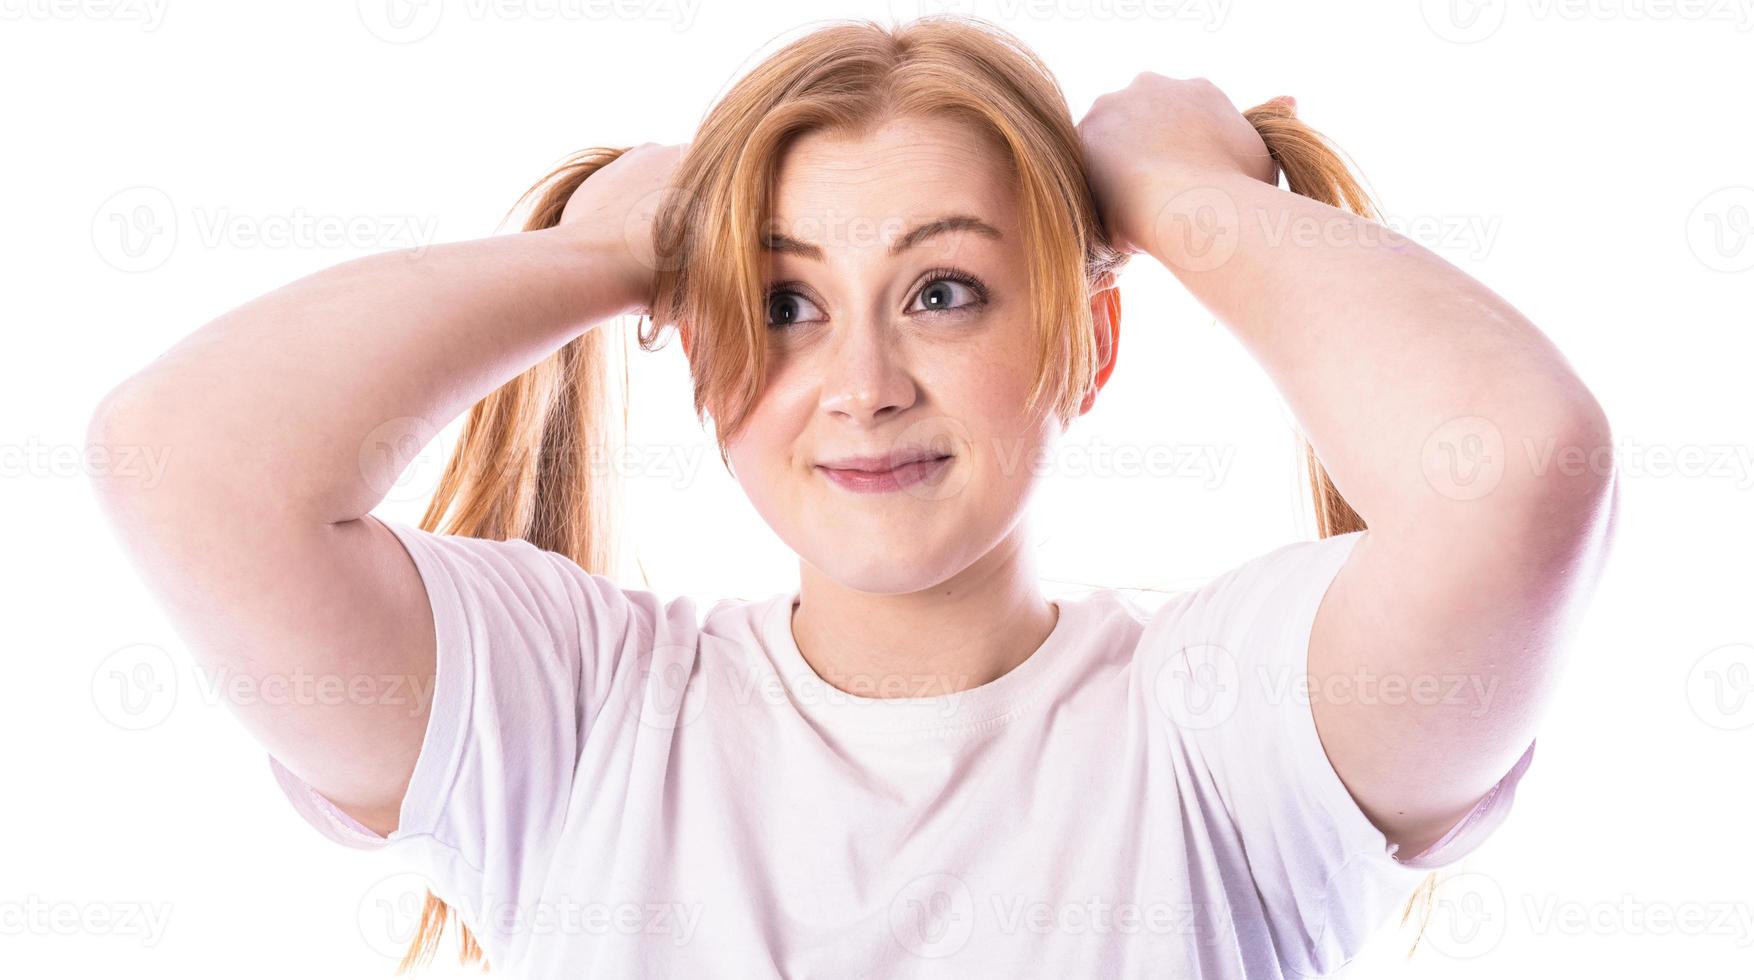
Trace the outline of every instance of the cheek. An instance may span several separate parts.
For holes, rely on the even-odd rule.
[[[1025,411],[1030,389],[1034,382],[1033,364],[1024,362],[1006,352],[969,362],[957,369],[954,377],[946,377],[939,390],[953,393],[954,403],[945,403],[945,411],[968,426],[972,434],[989,441],[981,447],[986,451],[1003,450],[1015,453],[1019,441],[1030,443],[1039,427],[1039,408],[1035,416],[1026,416]]]
[[[738,480],[752,500],[761,501],[773,494],[790,466],[796,463],[794,456],[797,433],[795,399],[788,401],[780,390],[770,388],[757,402],[734,438],[727,443],[727,452]]]
[[[773,453],[767,429],[758,415],[751,414],[738,434],[727,445],[728,455],[738,480],[752,496],[757,496],[767,484],[774,466]]]
[[[1026,413],[1029,391],[1034,382],[1034,374],[1021,372],[1009,377],[1002,391],[995,389],[993,403],[987,407],[987,429],[979,435],[986,458],[983,465],[996,507],[1009,508],[1032,495],[1045,467],[1052,468],[1055,448],[1061,431],[1052,410],[1051,397],[1045,395],[1034,411]]]

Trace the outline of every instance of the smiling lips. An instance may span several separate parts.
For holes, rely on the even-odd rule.
[[[884,456],[847,457],[820,464],[816,468],[838,486],[856,493],[879,493],[894,492],[919,483],[937,474],[951,462],[951,455],[930,450],[900,450]]]

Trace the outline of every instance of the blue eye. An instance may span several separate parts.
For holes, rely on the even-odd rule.
[[[917,295],[917,299],[925,304],[924,312],[938,313],[965,312],[978,308],[986,303],[987,297],[983,284],[972,276],[952,270],[942,269],[928,273],[931,277]],[[965,297],[962,301],[958,301],[959,296]]]
[[[923,287],[916,294],[915,304],[925,304],[919,307],[912,305],[904,312],[911,314],[966,314],[985,307],[989,297],[985,285],[977,277],[952,269],[940,268],[928,271]],[[823,318],[820,309],[800,292],[802,284],[796,281],[772,283],[767,294],[767,326],[782,329],[803,323],[814,322],[807,311],[814,311],[817,319]]]

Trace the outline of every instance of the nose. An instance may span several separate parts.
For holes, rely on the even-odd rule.
[[[897,333],[878,318],[864,317],[839,331],[825,348],[826,361],[820,369],[821,384],[820,403],[823,410],[838,419],[858,425],[867,425],[898,414],[914,404],[918,396],[918,388],[898,344]]]

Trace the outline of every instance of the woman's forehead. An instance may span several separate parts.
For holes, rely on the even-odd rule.
[[[951,215],[970,215],[1010,236],[1015,230],[1015,189],[1003,154],[971,124],[936,118],[912,118],[893,121],[858,135],[821,131],[804,134],[785,153],[776,172],[771,225],[790,238],[836,247],[880,243],[888,247],[919,225]]]

